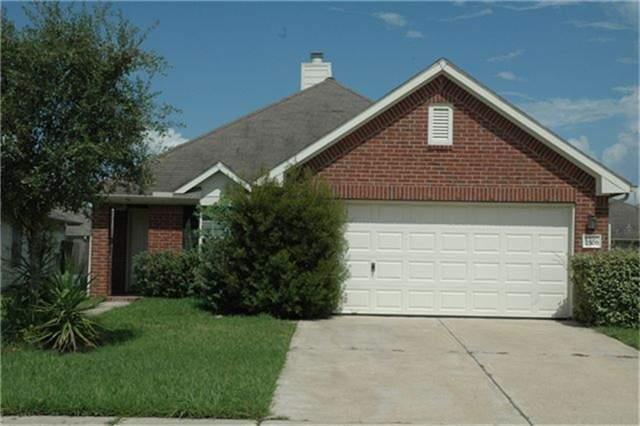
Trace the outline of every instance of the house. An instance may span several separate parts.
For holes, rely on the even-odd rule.
[[[443,58],[373,103],[331,78],[331,66],[319,53],[301,67],[301,91],[197,138],[162,155],[154,166],[155,183],[144,194],[114,193],[93,214],[91,270],[94,276],[91,293],[105,295],[126,294],[132,281],[131,258],[137,251],[179,250],[194,242],[187,236],[200,225],[193,213],[198,204],[214,204],[228,185],[248,186],[263,173],[280,180],[292,164],[307,167],[329,182],[336,196],[344,200],[348,211],[347,241],[350,276],[346,284],[342,313],[538,317],[566,317],[571,315],[571,288],[569,284],[568,259],[573,253],[608,248],[608,198],[629,192],[632,184],[575,148]]]
[[[1,223],[1,230],[0,234],[1,238],[1,265],[0,288],[4,288],[12,284],[18,276],[18,269],[21,263],[27,256],[27,242],[24,233],[20,227],[14,225],[7,218],[3,217]],[[51,236],[53,243],[53,253],[57,262],[64,264],[65,260],[65,243],[68,239],[66,231],[81,226],[83,222],[88,221],[81,215],[72,214],[58,210],[54,210],[48,216],[51,223]],[[85,230],[85,235],[88,240],[88,232]],[[79,256],[82,254],[76,250]],[[88,254],[84,254],[85,258]]]
[[[639,227],[640,215],[639,206],[630,204],[621,200],[611,200],[609,206],[609,217],[611,237],[611,248],[640,248],[640,231]]]

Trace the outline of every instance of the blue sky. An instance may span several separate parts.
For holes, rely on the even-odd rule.
[[[158,22],[158,27],[150,34],[146,47],[163,54],[172,67],[168,75],[156,81],[156,88],[162,92],[162,98],[183,111],[177,118],[185,127],[173,129],[162,143],[173,144],[192,138],[298,90],[300,62],[307,60],[310,51],[321,50],[333,65],[334,77],[347,86],[375,100],[440,57],[445,57],[585,151],[632,181],[638,184],[638,2],[581,3],[561,1],[540,2],[314,3],[250,3],[176,2],[116,3],[127,17],[142,28]],[[24,24],[21,4],[5,4],[9,16]]]

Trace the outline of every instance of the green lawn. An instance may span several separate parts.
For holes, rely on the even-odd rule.
[[[600,332],[616,339],[624,343],[637,349],[640,349],[640,330],[637,328],[629,328],[614,326],[600,326],[595,329]]]
[[[63,355],[31,349],[4,348],[2,352],[2,388],[1,403],[3,415],[16,414],[143,416],[243,418],[259,419],[267,416],[278,376],[284,363],[295,324],[265,316],[217,318],[210,313],[199,309],[193,300],[144,299],[124,308],[118,308],[99,316],[104,324],[112,330],[110,343],[90,352]]]

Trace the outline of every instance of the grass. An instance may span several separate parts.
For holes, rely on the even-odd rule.
[[[284,363],[295,324],[266,316],[218,318],[198,308],[194,300],[143,299],[129,306],[112,310],[98,317],[111,330],[109,340],[103,346],[90,352],[61,355],[36,349],[9,347],[2,350],[2,388],[1,403],[3,415],[86,415],[243,418],[260,419],[267,416],[278,376]]]
[[[637,328],[630,328],[615,326],[600,326],[595,328],[598,331],[602,333],[618,340],[624,343],[637,349],[640,349],[640,330]]]

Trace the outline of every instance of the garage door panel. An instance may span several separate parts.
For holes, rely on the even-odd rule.
[[[407,261],[408,271],[408,280],[419,281],[433,281],[435,278],[435,262],[431,261]]]
[[[403,280],[403,261],[378,261],[375,265],[375,273],[376,279],[383,280]]]
[[[408,250],[411,252],[434,252],[435,248],[435,242],[436,234],[433,232],[414,232],[408,231]]]
[[[473,302],[472,300],[474,311],[481,311],[487,313],[498,313],[500,306],[500,292],[496,291],[473,291],[472,294]]]
[[[467,252],[467,241],[468,235],[465,233],[458,233],[444,232],[440,234],[440,251],[443,253],[454,253],[458,254]]]
[[[567,267],[570,213],[568,208],[535,205],[512,207],[493,205],[382,203],[351,203],[349,207],[349,223],[346,235],[349,246],[348,263],[351,274],[346,286],[344,312],[380,313],[549,317],[567,314]]]
[[[401,251],[403,248],[403,233],[399,232],[391,232],[388,231],[384,232],[377,232],[377,251]]]
[[[408,311],[422,313],[429,313],[434,311],[435,305],[435,292],[426,290],[407,290],[407,307]]]
[[[369,281],[370,277],[370,262],[366,261],[347,260],[347,265],[349,269],[350,275],[350,280],[364,280]]]
[[[343,310],[348,311],[354,311],[367,310],[371,308],[370,297],[370,290],[345,289]]]
[[[493,263],[487,262],[473,262],[472,267],[472,281],[492,282],[497,283],[500,281],[500,263],[498,262]]]
[[[506,235],[506,254],[531,254],[533,247],[533,236],[526,234],[512,234],[510,233]]]
[[[473,233],[473,250],[474,254],[489,254],[498,255],[500,251],[500,234],[496,233]]]
[[[452,313],[450,312],[460,313],[466,311],[467,307],[467,291],[440,291],[440,309],[445,313]]]
[[[400,313],[402,310],[402,290],[381,289],[383,290],[377,290],[374,292],[375,296],[375,307],[381,310],[388,311],[392,311]]]
[[[466,282],[467,278],[467,262],[451,261],[444,261],[439,263],[440,267],[439,281]]]

